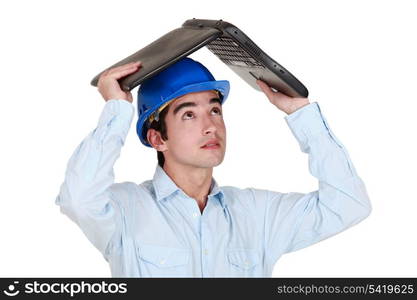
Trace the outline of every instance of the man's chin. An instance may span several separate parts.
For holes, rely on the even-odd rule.
[[[223,158],[221,159],[213,160],[201,161],[196,164],[198,167],[203,168],[211,168],[215,167],[219,165],[223,162]]]

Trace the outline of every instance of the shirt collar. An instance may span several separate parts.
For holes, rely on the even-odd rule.
[[[153,178],[153,184],[157,201],[160,201],[167,198],[172,194],[177,191],[182,191],[172,180],[166,173],[163,168],[161,168],[158,163]],[[215,198],[219,200],[220,203],[223,208],[227,205],[225,200],[224,193],[217,183],[213,177],[211,183],[209,196],[215,196]]]

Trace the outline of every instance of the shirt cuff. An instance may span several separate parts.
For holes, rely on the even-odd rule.
[[[327,122],[321,112],[319,104],[316,101],[305,106],[284,117],[287,123],[293,134],[300,144],[301,149],[305,149],[306,144],[317,136],[325,132],[330,132]]]

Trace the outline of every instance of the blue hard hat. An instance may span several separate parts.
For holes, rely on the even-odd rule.
[[[154,76],[144,81],[138,90],[137,100],[138,116],[136,131],[141,142],[146,146],[151,147],[147,140],[147,131],[149,125],[147,121],[150,116],[153,117],[159,108],[169,101],[188,93],[210,90],[217,90],[220,95],[220,99],[223,104],[227,97],[229,92],[230,86],[227,80],[216,81],[214,77],[204,65],[190,58],[186,57],[179,60]]]

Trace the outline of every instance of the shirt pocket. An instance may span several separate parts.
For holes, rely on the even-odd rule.
[[[185,277],[189,276],[191,250],[189,249],[160,246],[150,245],[138,245],[138,254],[141,272],[143,277]]]
[[[254,249],[229,249],[227,254],[229,265],[230,265],[231,275],[237,277],[251,277],[255,276],[255,272],[256,268],[259,264],[259,260],[260,261],[258,252]]]

